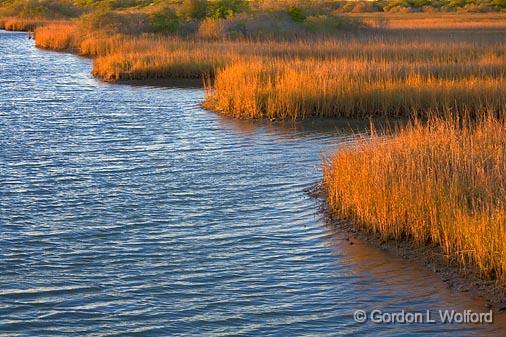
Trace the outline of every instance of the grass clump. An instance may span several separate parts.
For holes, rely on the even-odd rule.
[[[92,74],[107,81],[149,80],[158,79],[197,79],[213,75],[215,69],[221,66],[225,63],[226,55],[195,53],[189,53],[185,50],[153,50],[145,52],[119,53],[114,53],[99,57],[94,61]]]
[[[357,145],[340,149],[324,163],[324,184],[328,206],[332,213],[354,222],[358,228],[378,234],[385,239],[411,240],[418,245],[437,245],[451,258],[463,267],[477,270],[484,278],[497,280],[501,284],[506,284],[506,164],[506,122],[493,118],[485,118],[476,124],[467,124],[458,119],[431,119],[427,125],[418,123],[401,131],[394,136],[358,140]]]
[[[35,41],[37,47],[45,49],[58,50],[68,50],[75,49],[77,44],[80,39],[80,34],[76,26],[66,23],[50,23],[37,28],[35,32]]]

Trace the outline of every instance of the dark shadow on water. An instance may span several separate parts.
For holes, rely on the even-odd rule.
[[[390,252],[384,251],[350,235],[333,222],[323,216],[327,233],[325,239],[329,247],[343,260],[352,267],[351,274],[369,281],[365,283],[356,283],[354,287],[358,297],[366,294],[371,295],[371,289],[374,289],[373,293],[382,298],[381,307],[361,308],[367,311],[377,309],[395,311],[401,310],[412,311],[420,311],[429,310],[435,315],[439,309],[445,310],[449,308],[453,308],[458,311],[472,310],[474,312],[488,312],[489,309],[485,300],[477,295],[461,292],[450,288],[440,277],[423,266],[404,259]],[[494,311],[494,324],[477,325],[467,324],[461,327],[465,329],[477,329],[482,332],[486,332],[487,336],[502,336],[506,327],[506,312],[500,311]],[[431,307],[425,307],[432,302]]]
[[[100,81],[102,82],[114,85],[127,85],[137,87],[148,87],[167,88],[192,89],[196,89],[203,88],[203,79],[147,79],[145,80],[129,80],[114,82]]]
[[[224,127],[233,129],[237,133],[245,135],[250,135],[262,130],[269,134],[273,134],[289,139],[337,136],[343,136],[348,137],[368,135],[373,130],[379,134],[386,134],[394,132],[409,123],[409,118],[374,118],[369,120],[348,118],[317,118],[301,120],[282,120],[278,121],[237,119],[223,115],[218,114],[219,121]]]

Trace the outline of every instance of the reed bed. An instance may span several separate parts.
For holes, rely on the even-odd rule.
[[[94,58],[92,74],[106,81],[117,81],[140,80],[180,78],[185,79],[201,78],[213,75],[215,70],[223,66],[239,53],[239,48],[233,49],[234,42],[214,43],[203,41],[195,41],[174,37],[162,37],[151,34],[145,34],[141,36],[131,36],[119,34],[105,34],[101,32],[85,32],[74,24],[51,24],[35,30],[36,47],[58,50],[70,50],[82,55]]]
[[[501,44],[450,44],[445,48],[436,42],[430,46],[417,42],[397,44],[388,44],[384,41],[368,43],[366,48],[362,42],[350,41],[345,51],[335,52],[336,57],[326,58],[262,58],[236,62],[218,71],[214,83],[207,85],[205,107],[239,118],[289,118],[293,119],[313,117],[348,117],[425,115],[428,110],[443,115],[450,111],[460,111],[465,108],[477,115],[484,111],[493,112],[497,115],[503,115],[506,111],[506,47]]]
[[[361,19],[371,25],[388,29],[407,29],[442,30],[469,30],[484,29],[488,30],[495,29],[500,29],[502,30],[506,28],[506,13],[502,12],[495,12],[493,13],[482,13],[478,14],[462,13],[418,13],[402,14],[370,13],[348,14],[348,16]]]
[[[77,48],[79,43],[82,38],[81,34],[74,24],[64,23],[51,23],[37,28],[34,33],[35,45],[40,48],[55,50],[71,50]]]
[[[20,31],[33,32],[37,28],[45,25],[51,22],[45,19],[28,19],[22,18],[10,17],[8,18],[0,18],[0,29],[11,31]]]
[[[482,276],[506,284],[506,179],[506,122],[493,118],[486,118],[477,124],[465,125],[455,119],[432,119],[427,125],[417,124],[402,131],[392,137],[385,138],[374,136],[370,139],[361,139],[356,146],[341,149],[326,161],[324,167],[324,182],[329,208],[335,214],[343,218],[352,220],[360,229],[379,234],[385,239],[405,240],[409,239],[418,245],[439,245],[447,255],[464,267],[478,270]]]
[[[127,53],[114,53],[104,56],[98,57],[93,64],[92,75],[107,81],[147,80],[156,79],[199,79],[205,76],[213,76],[215,69],[225,64],[229,58],[226,54],[190,53],[184,50],[176,50],[170,51],[166,50],[160,51],[152,50],[154,51]]]

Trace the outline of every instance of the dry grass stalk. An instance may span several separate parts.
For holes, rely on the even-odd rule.
[[[432,244],[441,246],[444,252],[456,260],[464,267],[476,268],[486,278],[495,279],[506,285],[506,180],[506,123],[493,118],[487,118],[476,125],[463,125],[453,120],[432,120],[427,127],[420,124],[402,131],[392,138],[374,138],[360,141],[354,148],[343,148],[328,159],[324,166],[324,183],[327,193],[327,202],[332,211],[341,217],[353,220],[359,228],[379,234],[383,237],[399,240],[410,239],[419,245]]]

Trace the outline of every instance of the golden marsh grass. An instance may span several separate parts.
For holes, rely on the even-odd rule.
[[[343,218],[352,220],[359,228],[379,234],[386,239],[402,240],[409,238],[419,245],[433,244],[441,247],[445,253],[465,267],[475,268],[486,278],[495,279],[506,285],[506,179],[506,123],[493,118],[487,118],[476,125],[462,125],[452,120],[432,120],[426,125],[417,124],[404,130],[392,137],[374,137],[359,141],[357,145],[339,150],[324,163],[324,183],[329,207],[333,213]]]
[[[491,13],[470,14],[458,13],[421,13],[399,14],[372,13],[348,14],[351,17],[361,18],[367,23],[371,25],[388,29],[418,29],[422,28],[428,30],[467,30],[486,29],[486,30],[497,29],[506,30],[506,13],[502,12],[495,12]]]
[[[494,55],[485,53],[482,58],[484,64],[467,63],[462,60],[456,64],[451,61],[441,61],[437,63],[428,60],[394,61],[379,58],[371,60],[358,57],[352,58],[288,60],[255,60],[235,63],[226,67],[218,72],[213,86],[208,88],[205,105],[206,107],[240,118],[290,118],[294,119],[313,117],[367,117],[373,115],[386,116],[423,115],[428,111],[438,112],[443,115],[452,110],[458,111],[465,107],[477,114],[485,111],[503,114],[506,110],[506,62],[503,60],[495,64],[496,59]]]
[[[320,41],[312,44],[311,52],[306,57],[294,56],[244,59],[218,70],[215,81],[208,85],[205,104],[207,108],[237,117],[252,118],[360,117],[378,115],[382,116],[423,115],[428,111],[445,114],[449,111],[461,111],[464,107],[476,114],[486,111],[504,115],[506,103],[506,38],[498,33],[462,33],[449,36],[444,33],[428,34],[412,33],[407,35],[390,32],[348,37],[335,41]]]
[[[52,23],[39,27],[35,31],[35,43],[37,47],[45,49],[58,50],[68,50],[76,48],[81,38],[81,36],[76,26],[69,23]]]
[[[5,18],[0,18],[0,29],[11,31],[22,31],[33,32],[37,28],[50,23],[50,21],[46,19],[31,19],[11,17]]]

